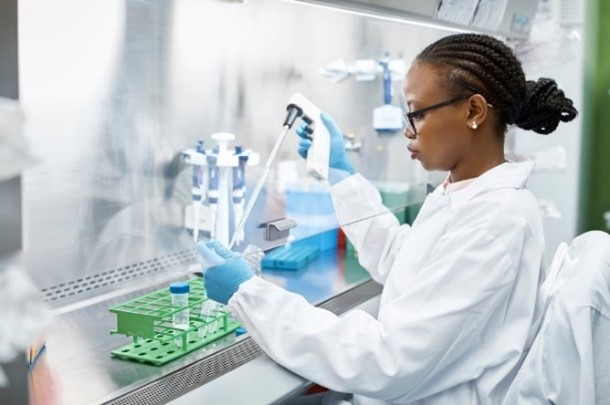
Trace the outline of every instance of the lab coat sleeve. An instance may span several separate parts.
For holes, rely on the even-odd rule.
[[[515,278],[515,269],[505,247],[484,230],[454,231],[441,239],[431,259],[420,271],[412,286],[408,286],[400,296],[383,305],[377,319],[360,310],[354,310],[341,317],[310,305],[302,298],[256,277],[243,284],[229,302],[231,308],[264,351],[278,363],[305,378],[339,392],[348,392],[388,401],[410,402],[420,399],[478,377],[485,368],[503,360],[503,354],[492,351],[486,343],[490,336],[501,332],[499,327],[490,332],[491,317],[503,312]]]
[[[409,225],[400,225],[394,214],[386,207],[382,203],[381,197],[377,189],[360,174],[355,174],[334,185],[331,189],[331,194],[336,216],[344,232],[357,251],[360,264],[368,271],[374,280],[382,284],[384,283],[391,268],[401,245],[410,229]]]

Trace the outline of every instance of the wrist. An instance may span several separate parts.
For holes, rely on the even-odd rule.
[[[349,174],[354,174],[357,172],[356,171],[352,165],[347,159],[346,157],[342,157],[344,158],[335,159],[331,159],[330,168],[333,169],[343,171],[348,173]]]
[[[233,286],[233,294],[238,291],[241,285],[251,279],[254,275],[255,274],[251,271],[247,271],[249,272],[244,272],[236,281]]]
[[[253,278],[254,274],[250,274],[248,275],[244,275],[238,282],[234,284],[233,288],[230,290],[228,295],[227,302],[231,300],[231,299],[239,290],[242,285],[246,282]]]
[[[342,163],[335,166],[334,168],[337,170],[345,172],[351,175],[356,173],[356,171],[353,167],[349,162],[342,162]]]
[[[330,168],[329,173],[329,178],[328,178],[330,185],[334,185],[356,173],[355,170],[350,171],[341,169],[334,168]]]

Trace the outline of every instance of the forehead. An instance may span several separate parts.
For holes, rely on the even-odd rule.
[[[436,101],[446,96],[445,90],[441,84],[441,80],[442,70],[429,64],[417,62],[412,65],[407,73],[404,88],[405,99],[408,104],[413,102],[420,103],[424,103],[432,100]]]

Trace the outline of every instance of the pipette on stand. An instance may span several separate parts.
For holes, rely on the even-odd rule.
[[[205,194],[207,191],[207,186],[203,187],[202,182],[203,181],[204,167],[197,165],[193,165],[192,178],[193,215],[193,235],[194,243],[197,243],[199,232],[199,214],[203,202],[206,198]],[[198,153],[205,154],[204,143],[203,141],[198,141],[196,147],[196,152]],[[207,178],[205,182],[207,184]]]
[[[216,214],[219,194],[218,173],[217,159],[217,155],[207,155],[208,169],[208,202],[210,210],[210,236],[212,239],[216,237]]]
[[[245,193],[246,189],[245,184],[245,169],[249,156],[245,155],[239,157],[238,166],[233,167],[233,188],[232,192],[233,202],[233,209],[235,221],[235,225],[237,225],[241,219],[244,211],[245,203]],[[243,240],[243,230],[235,236],[237,245]],[[236,154],[241,153],[241,148],[236,147]]]
[[[199,214],[200,208],[202,201],[202,193],[200,185],[200,174],[201,170],[200,166],[194,165],[193,164],[192,185],[193,211],[193,235],[194,243],[196,244],[198,240],[199,228]]]

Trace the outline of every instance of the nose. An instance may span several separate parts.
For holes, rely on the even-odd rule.
[[[415,135],[416,136],[413,132],[409,130],[407,126],[405,126],[404,129],[403,133],[405,137],[411,140],[415,139]]]

